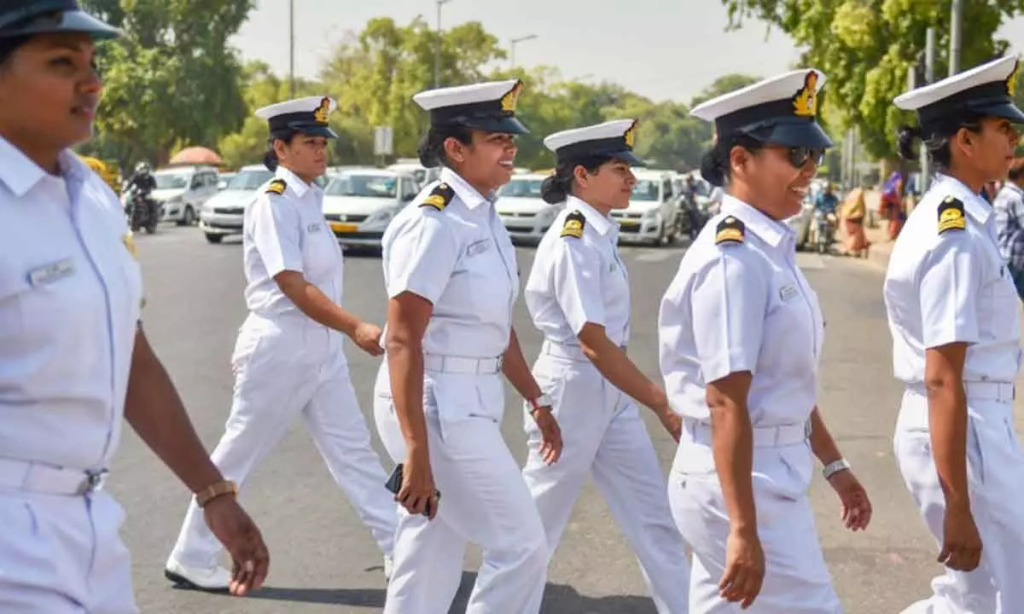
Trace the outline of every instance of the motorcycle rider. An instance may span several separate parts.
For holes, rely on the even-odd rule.
[[[815,243],[820,244],[824,243],[825,249],[829,249],[834,240],[836,217],[836,211],[839,201],[838,197],[835,193],[835,185],[829,182],[822,191],[815,196],[814,203],[815,223],[814,227],[815,235]]]
[[[132,229],[136,230],[142,226],[146,226],[151,233],[159,219],[158,204],[151,196],[157,185],[150,166],[146,161],[140,161],[136,166],[133,173],[127,182],[126,199],[126,205],[132,205],[133,195],[137,195],[147,206],[141,217],[134,210],[130,214]]]

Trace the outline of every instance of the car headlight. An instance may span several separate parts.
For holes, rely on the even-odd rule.
[[[660,209],[652,209],[643,213],[642,219],[646,221],[653,220],[658,220],[660,217]]]

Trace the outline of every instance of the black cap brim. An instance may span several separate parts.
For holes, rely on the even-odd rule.
[[[493,134],[527,134],[530,132],[525,125],[520,122],[519,119],[513,116],[505,117],[475,118],[466,120],[460,123],[470,128]]]
[[[1010,102],[1004,103],[977,107],[975,110],[979,113],[990,116],[1007,119],[1013,123],[1024,124],[1024,113],[1017,106]]]
[[[300,124],[297,124],[290,126],[295,132],[311,136],[318,136],[335,139],[339,138],[338,136],[330,127],[322,125]]]
[[[625,162],[631,166],[642,167],[646,166],[645,162],[639,158],[630,150],[621,150],[610,154],[611,158]]]
[[[756,138],[765,142],[790,147],[829,148],[835,145],[817,122],[799,121],[800,122],[778,122],[763,132],[756,134]]]
[[[49,15],[44,15],[29,20],[15,28],[0,30],[0,37],[6,37],[54,33],[82,33],[90,35],[94,40],[105,40],[121,37],[121,32],[112,26],[82,11],[66,11],[59,13],[60,19],[55,19]]]

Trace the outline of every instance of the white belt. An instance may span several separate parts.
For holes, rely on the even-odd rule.
[[[810,437],[812,424],[808,421],[802,424],[794,424],[771,427],[753,427],[753,433],[754,447],[760,448],[781,447],[803,443]],[[687,431],[695,442],[710,446],[712,442],[712,430],[710,424],[690,419],[686,419],[684,423]]]
[[[457,374],[493,374],[501,372],[503,357],[489,358],[473,358],[443,355],[424,354],[424,369],[431,372]]]
[[[555,357],[570,360],[582,362],[591,362],[579,345],[562,344],[549,341],[544,341],[541,349],[541,353]],[[625,352],[626,346],[620,346]]]
[[[26,461],[0,458],[0,489],[14,489],[45,494],[80,496],[88,494],[102,488],[107,474],[106,470],[94,472],[64,468]]]
[[[965,381],[964,387],[966,398],[970,400],[993,400],[1001,402],[1012,402],[1015,398],[1015,389],[1014,384],[1003,382],[969,381]],[[919,383],[908,386],[909,389],[925,397],[929,396],[927,390],[924,384]]]

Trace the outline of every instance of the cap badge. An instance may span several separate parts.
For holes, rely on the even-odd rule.
[[[515,85],[509,92],[502,97],[501,102],[501,109],[506,112],[513,113],[515,112],[522,85],[522,81],[518,81]]]
[[[635,135],[638,122],[634,121],[630,128],[625,132],[624,137],[625,143],[631,150],[634,146],[635,142]]]
[[[803,88],[797,92],[793,99],[794,114],[803,117],[813,117],[816,115],[817,99],[817,85],[818,77],[816,72],[812,70],[806,75]]]
[[[324,97],[318,107],[313,114],[315,121],[322,124],[328,123],[328,115],[330,107],[330,100],[328,97]]]
[[[1014,68],[1008,77],[1006,81],[1007,92],[1009,96],[1014,96],[1016,91],[1016,82],[1018,74],[1019,64],[1019,59],[1014,64]]]

